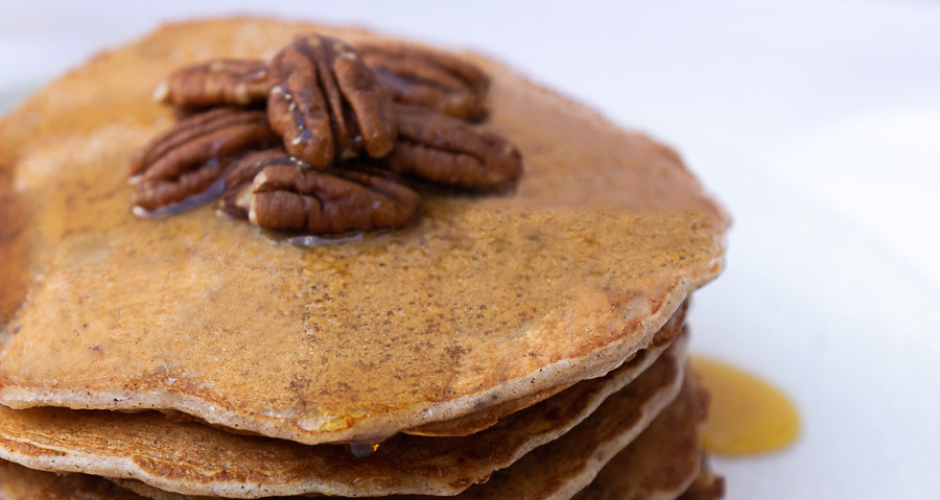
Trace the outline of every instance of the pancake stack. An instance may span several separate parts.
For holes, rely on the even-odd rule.
[[[489,195],[428,189],[417,224],[396,232],[360,234],[340,239],[279,238],[202,206],[168,218],[140,219],[131,212],[126,166],[136,150],[173,122],[172,111],[149,98],[155,85],[180,66],[212,59],[268,59],[299,34],[317,33],[357,43],[400,43],[360,30],[256,19],[228,19],[169,25],[135,44],[104,54],[52,84],[0,122],[0,218],[12,222],[0,231],[0,405],[0,499],[174,499],[308,496],[485,499],[719,499],[723,484],[705,468],[699,434],[707,413],[707,394],[686,367],[686,312],[691,294],[721,271],[726,218],[671,149],[638,134],[623,131],[591,110],[532,83],[501,64],[473,54],[459,55],[489,74],[488,117],[478,128],[506,137],[520,149],[526,170],[513,191]]]

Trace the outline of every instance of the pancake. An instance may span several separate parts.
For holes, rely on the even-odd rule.
[[[57,474],[29,469],[12,463],[0,461],[0,500],[144,500],[141,496],[118,486],[100,477],[81,474]]]
[[[634,426],[625,435],[619,431],[619,417],[630,419],[629,409],[620,415],[614,413],[603,419],[597,419],[589,425],[580,426],[559,439],[534,451],[508,469],[494,474],[488,483],[472,487],[462,494],[463,499],[568,500],[591,483],[600,471],[636,437]],[[686,460],[686,456],[669,456],[658,451],[662,440],[669,441],[686,426],[699,427],[703,424],[704,413],[689,411],[693,407],[704,406],[705,394],[694,382],[687,380],[675,402],[664,410],[660,416],[672,420],[668,425],[659,425],[652,447],[642,444],[634,449],[644,463],[651,463],[658,459],[665,467],[673,467],[672,459]],[[680,493],[683,488],[663,480],[661,486],[651,487],[658,491],[663,488]],[[618,489],[620,494],[633,491],[633,487],[649,488],[651,483],[641,482],[633,485],[622,485],[624,489]],[[688,485],[699,470],[696,466],[689,477],[681,479]],[[624,471],[614,467],[609,474],[614,477],[620,477]],[[700,449],[696,447],[693,454],[694,461],[698,464]],[[629,385],[621,394],[630,391]],[[421,500],[431,500],[428,496]],[[657,471],[656,477],[663,471]]]
[[[306,443],[378,442],[403,430],[452,419],[607,373],[646,345],[691,292],[714,278],[722,268],[724,215],[672,150],[641,135],[628,133],[583,106],[536,85],[496,62],[469,54],[492,78],[490,120],[482,126],[508,138],[522,150],[526,170],[515,192],[489,196],[427,192],[420,224],[407,230],[302,245],[273,239],[206,206],[167,219],[141,220],[131,215],[127,168],[132,152],[169,125],[172,113],[149,100],[155,84],[185,63],[221,57],[269,57],[296,34],[316,31],[356,41],[377,38],[368,32],[256,19],[230,19],[169,25],[135,44],[103,54],[49,86],[0,122],[0,169],[11,172],[15,195],[0,210],[22,206],[30,257],[18,267],[25,289],[10,292],[27,298],[0,338],[0,402],[14,408],[57,406],[82,409],[182,411],[215,425]],[[5,241],[1,254],[21,251]]]
[[[679,500],[719,500],[725,496],[725,483],[723,477],[713,474],[708,467],[706,457],[703,456],[702,465],[702,469],[699,475],[688,489],[679,498]]]
[[[605,459],[592,460],[590,454],[572,463],[567,453],[554,457],[542,456],[542,464],[532,460],[524,472],[535,472],[537,476],[529,481],[522,472],[505,479],[512,468],[494,475],[494,479],[453,498],[460,499],[473,498],[518,499],[553,498],[559,500],[573,497],[577,499],[662,500],[677,498],[684,487],[693,484],[686,500],[702,500],[718,498],[705,492],[715,493],[716,480],[706,472],[695,479],[700,470],[698,434],[701,428],[703,415],[701,408],[705,398],[700,388],[687,381],[681,393],[629,447],[614,456],[588,487],[578,493],[579,486],[593,474],[583,474],[584,469],[597,469]],[[139,500],[143,498],[158,500],[182,500],[188,497],[162,491],[141,483],[120,481],[128,489],[118,488],[103,478],[82,474],[56,474],[31,470],[6,462],[0,464],[0,500],[59,500],[79,497],[88,500]],[[629,473],[634,465],[652,473],[639,477]],[[430,500],[437,497],[418,497],[402,496],[399,500]],[[537,486],[534,491],[524,490],[533,483]],[[568,449],[577,448],[576,443],[569,441]],[[203,500],[211,497],[190,497],[190,500]],[[526,484],[512,485],[512,481],[521,481]]]
[[[699,495],[705,500],[707,491],[714,491],[715,478],[702,468],[702,456],[701,435],[707,416],[708,396],[696,381],[688,381],[684,389],[685,394],[661,414],[637,440],[613,458],[591,484],[574,496],[574,500],[618,500],[675,499],[695,485],[690,495]]]
[[[702,409],[707,403],[707,396],[695,382],[687,379],[678,395],[659,415],[647,413],[642,417],[628,401],[631,385],[613,396],[597,413],[563,437],[533,451],[511,467],[495,473],[487,483],[473,486],[462,493],[452,497],[456,500],[548,500],[565,500],[573,497],[589,483],[598,491],[616,493],[634,492],[636,496],[626,498],[642,498],[651,493],[650,498],[675,498],[694,480],[699,471],[701,449],[697,438],[705,415]],[[120,481],[122,485],[147,497],[159,500],[207,500],[209,497],[188,497],[169,494],[140,483]],[[638,463],[651,465],[645,472],[652,472],[648,479],[632,476],[634,481],[626,482],[619,479],[627,472],[621,467]],[[439,497],[419,495],[395,496],[399,500],[432,500]],[[623,451],[625,445],[636,438],[637,444],[648,431],[653,431],[654,438],[644,439],[644,445],[631,445]],[[672,372],[670,378],[682,383],[682,373]],[[602,483],[595,485],[592,480],[602,468],[602,473],[596,479]],[[629,458],[620,457],[629,452]],[[615,495],[608,498],[621,498]]]
[[[537,447],[558,438],[589,417],[609,397],[629,385],[633,386],[619,407],[630,406],[635,415],[656,415],[677,393],[686,340],[684,336],[661,355],[662,347],[642,352],[636,359],[605,377],[585,381],[529,409],[509,416],[485,431],[465,438],[432,438],[398,436],[389,440],[366,459],[356,459],[345,447],[333,445],[310,446],[268,438],[230,434],[198,423],[173,421],[154,411],[130,415],[105,411],[79,411],[57,408],[13,410],[0,406],[0,457],[33,468],[51,471],[80,472],[111,477],[136,479],[160,489],[183,494],[252,498],[313,493],[352,496],[381,496],[411,493],[454,496],[476,482],[485,482],[495,470],[506,468]],[[645,425],[644,419],[637,419],[632,425]]]
[[[572,385],[559,386],[522,398],[492,406],[457,419],[430,423],[416,428],[405,430],[406,434],[425,436],[466,436],[484,429],[496,424],[499,419],[544,400],[566,389]],[[659,352],[660,348],[671,343],[676,336],[682,331],[689,303],[687,299],[654,337],[651,346],[636,355],[643,355],[647,351]]]

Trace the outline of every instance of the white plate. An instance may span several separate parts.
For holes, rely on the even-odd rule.
[[[940,299],[931,281],[838,214],[817,203],[813,197],[753,166],[751,161],[708,152],[689,162],[703,167],[736,220],[729,238],[728,265],[725,274],[698,294],[690,320],[693,328],[693,350],[726,360],[773,381],[796,400],[803,418],[803,435],[794,447],[780,453],[764,456],[715,460],[715,469],[728,477],[728,499],[765,499],[825,498],[834,499],[940,499]]]

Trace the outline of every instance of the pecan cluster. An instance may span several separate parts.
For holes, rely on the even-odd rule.
[[[155,89],[154,99],[176,107],[180,121],[139,150],[132,160],[131,182],[135,190],[135,212],[142,215],[171,213],[220,196],[221,211],[236,219],[245,219],[263,228],[318,234],[403,227],[417,220],[422,198],[403,178],[415,178],[475,190],[501,190],[514,185],[522,173],[521,153],[510,142],[473,125],[486,117],[487,76],[475,65],[454,56],[407,45],[370,43],[357,46],[319,34],[298,37],[269,61],[223,59],[196,64],[177,71]]]

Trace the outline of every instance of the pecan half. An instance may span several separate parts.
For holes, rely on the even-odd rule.
[[[365,62],[373,68],[382,84],[396,102],[431,108],[452,116],[464,119],[477,120],[484,118],[487,113],[485,100],[489,85],[489,80],[485,73],[472,63],[453,55],[412,46],[392,43],[364,43],[356,45]]]
[[[370,68],[363,63],[357,51],[343,41],[319,35],[299,37],[276,55],[271,63],[272,80],[273,84],[268,103],[269,118],[273,128],[283,137],[285,147],[290,154],[301,159],[314,168],[323,169],[331,165],[335,159],[347,159],[364,150],[372,157],[382,157],[392,149],[397,134],[394,114],[391,102]]]
[[[250,221],[258,226],[271,229],[303,231],[313,234],[335,234],[355,229],[362,230],[405,227],[417,218],[421,201],[419,195],[390,172],[364,167],[348,165],[324,171],[287,165],[266,166],[255,178],[249,194],[239,199],[246,201]]]
[[[270,89],[269,71],[265,62],[252,60],[222,59],[192,65],[174,72],[168,79],[157,86],[154,91],[154,99],[159,102],[190,107],[202,107],[224,105],[237,105],[244,106],[258,102],[264,102],[268,97]]]
[[[399,140],[394,150],[380,161],[395,172],[416,176],[442,183],[477,189],[500,189],[513,185],[522,173],[522,156],[516,147],[503,138],[487,132],[475,129],[461,120],[441,114],[429,109],[398,104],[396,110],[399,120]]]
[[[146,210],[153,210],[173,203],[177,203],[204,192],[222,176],[231,158],[248,150],[262,148],[275,144],[278,138],[268,125],[264,111],[251,111],[229,108],[218,108],[180,121],[170,129],[157,137],[134,155],[131,167],[132,182],[135,186],[135,205]]]
[[[302,161],[286,153],[282,148],[278,147],[252,153],[238,160],[227,173],[225,179],[225,189],[221,198],[221,209],[230,216],[237,219],[248,219],[248,203],[244,197],[250,195],[250,188],[256,176],[267,167],[277,165],[285,165],[300,168],[305,166]]]

